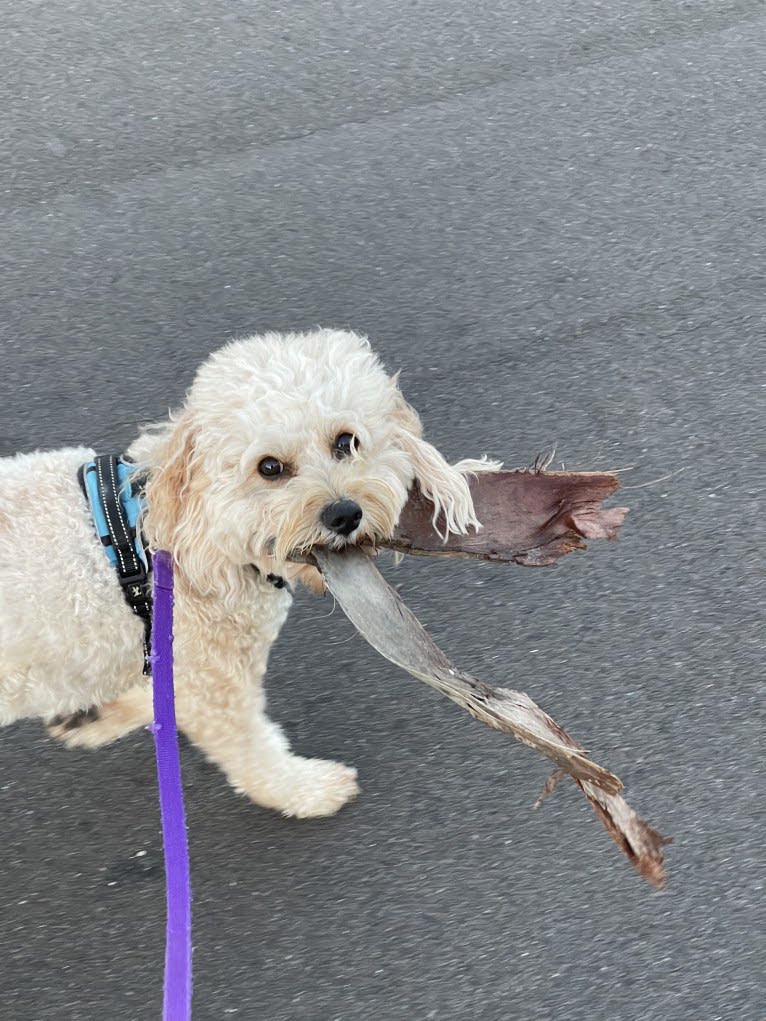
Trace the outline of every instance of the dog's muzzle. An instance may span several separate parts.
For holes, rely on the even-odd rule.
[[[362,508],[355,502],[351,500],[340,500],[327,505],[321,512],[320,519],[323,525],[333,532],[347,538],[359,525],[363,516]]]

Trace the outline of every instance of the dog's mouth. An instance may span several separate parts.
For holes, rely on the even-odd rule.
[[[347,537],[329,533],[316,536],[311,542],[302,543],[286,552],[283,557],[287,561],[297,563],[314,563],[313,551],[317,549],[334,552],[342,552],[347,549],[356,547],[368,550],[375,550],[384,537],[371,534],[365,530],[359,529],[354,533]],[[274,556],[276,549],[276,540],[272,539],[266,545],[266,550],[269,555]]]
[[[312,562],[313,558],[312,554],[315,549],[320,549],[335,552],[341,552],[352,547],[367,548],[375,548],[380,538],[363,533],[358,536],[354,535],[349,537],[329,536],[323,536],[316,541],[293,549],[287,554],[286,559],[295,562]]]

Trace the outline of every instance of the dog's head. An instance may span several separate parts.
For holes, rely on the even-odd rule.
[[[280,573],[285,563],[319,545],[338,549],[349,543],[373,542],[392,533],[414,479],[434,502],[444,531],[463,532],[477,524],[465,475],[467,461],[452,468],[435,448],[423,440],[419,417],[400,394],[396,378],[387,375],[366,339],[349,332],[318,330],[304,335],[267,335],[234,342],[212,355],[199,371],[182,410],[161,430],[144,434],[130,453],[148,469],[146,528],[153,543],[169,547],[187,574],[200,585],[220,568],[254,564],[267,573]]]

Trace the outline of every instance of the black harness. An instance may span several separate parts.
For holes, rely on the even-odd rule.
[[[140,531],[139,520],[143,505],[143,479],[135,473],[135,465],[116,455],[101,455],[79,468],[78,479],[89,504],[96,529],[109,559],[116,571],[125,598],[133,613],[144,622],[144,674],[151,674],[150,654],[151,650],[152,603],[150,570],[151,560],[146,543]]]

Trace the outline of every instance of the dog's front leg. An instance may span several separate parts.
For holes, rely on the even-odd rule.
[[[281,728],[267,716],[265,695],[260,678],[238,672],[225,674],[217,669],[208,669],[189,678],[179,677],[176,696],[176,710],[179,727],[207,756],[221,768],[234,788],[250,797],[256,804],[277,810],[287,816],[308,817],[332,815],[358,792],[355,769],[333,761],[303,758],[293,753]]]
[[[176,671],[176,711],[178,726],[207,756],[223,770],[233,787],[249,796],[256,804],[277,810],[288,816],[308,817],[333,815],[358,792],[355,769],[333,761],[303,758],[293,753],[281,728],[268,717],[261,677],[254,678],[243,673],[223,674],[220,670],[210,669],[188,676],[184,670]],[[112,742],[139,727],[149,725],[153,716],[151,685],[145,680],[118,699],[99,708],[58,721],[48,729],[51,735],[72,746],[95,748]]]

